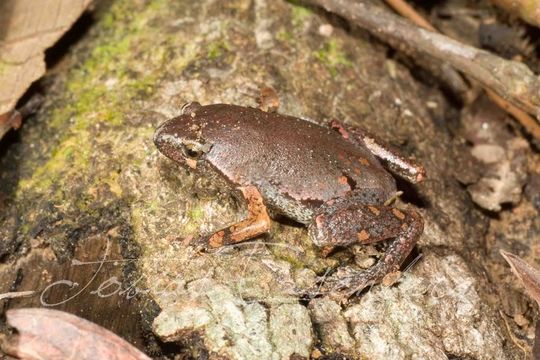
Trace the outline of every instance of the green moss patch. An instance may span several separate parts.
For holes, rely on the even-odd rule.
[[[342,48],[342,44],[336,39],[331,39],[325,43],[322,48],[321,48],[314,53],[314,55],[319,61],[323,63],[328,70],[332,76],[336,76],[338,72],[340,66],[352,66],[352,62],[348,59],[345,53]]]

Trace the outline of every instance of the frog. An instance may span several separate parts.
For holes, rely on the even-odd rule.
[[[415,209],[399,209],[389,204],[397,192],[397,184],[392,172],[413,183],[425,180],[426,172],[423,166],[359,127],[348,127],[334,119],[324,126],[313,121],[256,108],[230,104],[218,104],[202,105],[196,101],[184,105],[179,116],[165,121],[155,131],[153,140],[160,153],[182,166],[203,176],[222,183],[232,190],[233,195],[246,203],[247,215],[243,220],[214,232],[193,238],[188,243],[202,252],[212,252],[225,246],[232,246],[268,233],[273,219],[284,216],[307,227],[308,236],[322,256],[330,256],[336,248],[345,248],[355,244],[371,244],[389,240],[387,249],[377,262],[367,269],[350,269],[319,277],[314,288],[306,289],[305,294],[346,291],[353,293],[383,281],[387,275],[396,273],[411,252],[423,231],[424,224],[421,214]]]

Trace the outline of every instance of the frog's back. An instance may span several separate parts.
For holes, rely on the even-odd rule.
[[[298,118],[232,105],[218,104],[200,107],[195,116],[205,118],[204,137],[214,144],[207,158],[218,170],[235,183],[245,185],[257,185],[265,198],[285,197],[292,201],[299,202],[308,206],[317,206],[328,200],[344,196],[351,192],[361,192],[374,195],[373,203],[383,201],[395,193],[395,181],[367,148],[354,145],[341,137],[338,133],[327,128]],[[274,200],[284,202],[284,198]]]

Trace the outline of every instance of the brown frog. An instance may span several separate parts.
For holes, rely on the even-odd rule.
[[[307,226],[309,235],[325,256],[336,247],[343,247],[353,244],[369,244],[393,238],[382,258],[370,269],[339,272],[322,280],[318,290],[323,292],[344,290],[353,292],[380,281],[388,274],[397,271],[414,246],[423,230],[423,220],[417,212],[411,209],[404,211],[384,204],[396,194],[396,182],[375,156],[381,158],[388,167],[412,182],[419,182],[425,178],[424,168],[389,148],[373,137],[358,129],[347,129],[335,121],[324,127],[309,121],[253,108],[224,104],[201,106],[198,102],[184,105],[182,115],[164,122],[155,132],[154,141],[160,152],[171,159],[204,175],[226,180],[247,201],[248,215],[246,219],[214,233],[194,240],[196,244],[206,250],[213,249],[247,240],[269,231],[271,216],[283,215]]]

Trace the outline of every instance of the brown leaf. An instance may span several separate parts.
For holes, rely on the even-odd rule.
[[[48,0],[37,2],[33,0],[2,0],[0,6],[0,65],[0,114],[4,114],[13,109],[17,101],[29,87],[31,83],[43,75],[45,71],[44,50],[54,44],[71,26],[92,0]]]
[[[3,349],[8,354],[24,359],[36,359],[47,360],[77,358],[81,360],[92,359],[120,359],[147,360],[151,359],[130,344],[115,334],[91,322],[68,313],[55,310],[40,308],[9,309],[6,314],[8,323],[19,332],[1,345]]]
[[[528,148],[528,142],[520,138],[515,138],[507,141],[505,146],[493,144],[478,144],[473,147],[471,152],[474,157],[485,164],[484,174],[478,182],[467,187],[467,190],[475,203],[485,209],[492,211],[501,211],[501,204],[508,203],[517,204],[521,198],[522,189],[527,179],[526,172],[526,152]]]
[[[528,294],[540,305],[540,271],[533,267],[516,255],[502,250],[501,249],[500,253],[510,265],[513,272],[522,282]]]
[[[4,135],[4,134],[10,130],[11,128],[16,129],[20,127],[22,120],[22,118],[19,112],[15,111],[11,111],[9,112],[4,114],[0,114],[0,140]]]

